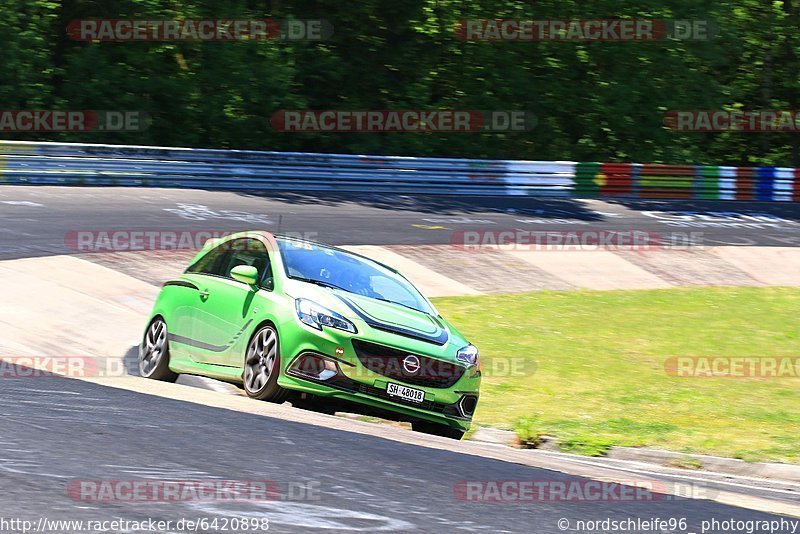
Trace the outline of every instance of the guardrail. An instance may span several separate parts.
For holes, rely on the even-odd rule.
[[[760,168],[551,161],[488,160],[447,158],[428,158],[181,148],[137,146],[0,141],[0,183],[17,184],[173,187],[232,190],[272,190],[505,195],[608,196],[612,197],[792,201],[800,201],[800,169],[764,167]]]

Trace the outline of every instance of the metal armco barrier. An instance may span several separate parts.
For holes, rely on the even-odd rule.
[[[554,195],[558,196],[790,201],[800,201],[800,169],[767,167],[763,168],[550,161],[486,160],[447,158],[428,158],[161,147],[0,141],[0,184],[174,187],[231,190],[271,190],[500,195]]]

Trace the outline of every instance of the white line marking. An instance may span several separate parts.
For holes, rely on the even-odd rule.
[[[265,518],[269,520],[270,527],[274,524],[288,525],[294,528],[302,527],[320,529],[359,531],[367,532],[408,530],[417,528],[414,524],[395,518],[353,510],[344,510],[336,508],[282,501],[276,502],[266,502],[256,501],[247,503],[249,510],[242,510],[231,504],[204,502],[187,502],[186,504],[211,516]]]
[[[760,486],[756,486],[719,480],[688,476],[662,472],[652,471],[644,469],[628,468],[620,466],[609,466],[591,462],[569,459],[570,462],[597,467],[603,467],[610,470],[614,470],[652,475],[664,477],[669,477],[693,481],[703,483],[707,485],[714,484],[726,485],[735,487],[759,490],[763,491],[786,494],[796,496],[797,490],[785,490]],[[767,483],[776,481],[770,479],[760,479],[752,477],[736,477]],[[779,481],[780,484],[786,486],[795,486],[797,485],[787,481]],[[709,472],[711,474],[717,474],[719,473]],[[726,475],[730,477],[736,475]]]
[[[34,207],[44,207],[44,205],[42,204],[30,201],[0,201],[0,203],[12,205],[16,205]]]

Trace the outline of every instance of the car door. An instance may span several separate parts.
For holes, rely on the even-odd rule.
[[[229,274],[235,266],[244,265],[255,266],[259,273],[259,279],[266,287],[271,281],[271,268],[266,247],[259,239],[247,237],[234,240],[225,243],[228,249],[222,261],[215,268],[215,272],[202,275],[200,279],[200,301],[194,308],[193,324],[194,330],[193,336],[198,342],[194,350],[196,362],[236,367],[241,366],[247,340],[245,334],[252,325],[255,308],[254,301],[257,290],[244,283],[234,280]]]
[[[200,342],[197,338],[199,329],[196,324],[197,309],[206,297],[206,292],[210,277],[219,276],[223,269],[229,250],[228,246],[222,245],[212,249],[187,268],[179,280],[174,280],[166,283],[177,286],[173,291],[177,293],[179,297],[171,315],[170,330],[171,351],[174,356],[188,358],[194,361],[198,361],[196,353]]]

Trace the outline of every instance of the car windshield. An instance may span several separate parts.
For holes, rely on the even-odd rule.
[[[403,277],[378,263],[363,257],[333,248],[303,241],[281,238],[278,243],[288,277],[318,284],[379,300],[385,301],[403,306],[428,314],[434,314],[433,309],[415,287]]]

